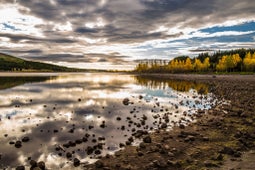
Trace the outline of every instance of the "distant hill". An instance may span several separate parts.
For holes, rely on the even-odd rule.
[[[0,71],[36,71],[55,72],[69,72],[84,71],[88,71],[84,69],[69,68],[61,66],[59,66],[51,64],[44,63],[32,61],[30,61],[22,59],[9,55],[1,53],[0,54]]]

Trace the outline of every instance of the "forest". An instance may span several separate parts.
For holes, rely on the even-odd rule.
[[[197,73],[220,72],[225,72],[229,73],[234,72],[255,72],[255,49],[236,49],[238,50],[224,51],[217,51],[212,54],[206,53],[202,53],[192,59],[188,56],[181,56],[177,57],[172,60],[168,61],[164,60],[148,60],[140,61],[136,67],[134,71],[140,73],[193,73],[191,72]]]

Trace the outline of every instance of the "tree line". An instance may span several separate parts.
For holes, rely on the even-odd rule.
[[[223,51],[219,51],[212,54],[204,53],[199,54],[198,56],[192,59],[187,56],[183,56],[177,57],[170,61],[162,60],[145,60],[140,62],[135,68],[135,72],[146,73],[173,73],[206,72],[255,72],[255,49],[237,49],[239,50]]]

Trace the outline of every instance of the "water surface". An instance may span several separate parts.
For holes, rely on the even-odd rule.
[[[0,168],[13,168],[19,165],[24,165],[29,166],[29,160],[44,161],[47,167],[51,169],[68,168],[72,167],[73,158],[77,158],[84,163],[91,162],[101,156],[107,154],[111,154],[120,149],[120,143],[129,144],[128,139],[138,130],[152,131],[160,127],[166,122],[168,130],[173,126],[180,124],[186,124],[192,120],[192,116],[199,109],[209,109],[215,101],[213,101],[213,94],[208,93],[208,86],[200,83],[169,80],[161,80],[122,74],[100,73],[76,73],[74,74],[40,74],[38,77],[36,74],[28,75],[7,75],[0,77],[1,84],[0,87],[0,135]],[[13,143],[22,139],[29,136],[29,142],[22,142],[22,147],[16,148]],[[129,101],[128,106],[122,103],[126,97]],[[139,143],[140,139],[134,139],[133,145]],[[66,157],[67,153],[71,153],[71,157]]]

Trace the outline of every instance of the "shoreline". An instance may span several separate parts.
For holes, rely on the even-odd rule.
[[[196,123],[192,123],[185,127],[175,127],[169,132],[163,130],[159,130],[149,135],[151,139],[151,143],[142,142],[138,147],[132,146],[128,146],[123,150],[119,151],[114,155],[104,157],[94,164],[84,166],[90,169],[152,169],[183,169],[187,170],[204,169],[220,169],[229,165],[224,162],[232,161],[234,162],[242,158],[243,153],[255,149],[255,116],[254,112],[255,98],[255,75],[212,75],[162,74],[140,74],[136,76],[154,77],[159,79],[164,78],[179,80],[188,80],[206,83],[210,86],[210,92],[214,93],[217,99],[225,99],[231,101],[230,105],[223,104],[208,110],[206,114],[198,114]]]

